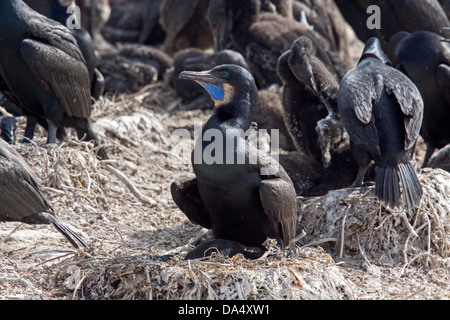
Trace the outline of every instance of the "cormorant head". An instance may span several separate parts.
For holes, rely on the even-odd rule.
[[[191,71],[184,71],[179,74],[180,79],[192,80],[195,81],[203,87],[214,101],[216,108],[231,104],[238,95],[243,99],[247,99],[249,104],[253,107],[256,102],[257,88],[253,76],[244,68],[240,66],[231,64],[223,64],[206,71],[197,72]]]
[[[390,39],[387,46],[387,54],[389,58],[392,62],[394,67],[396,67],[399,63],[398,56],[397,58],[396,50],[401,41],[407,38],[412,34],[406,31],[400,31],[396,33],[390,38]]]
[[[381,46],[380,40],[376,37],[372,37],[367,40],[367,41],[360,60],[359,62],[361,62],[364,58],[369,57],[374,57],[381,61],[383,63],[387,65],[392,65],[391,61],[389,59],[384,52]]]

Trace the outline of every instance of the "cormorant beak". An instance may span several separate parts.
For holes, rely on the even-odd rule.
[[[202,71],[198,72],[190,71],[184,71],[180,73],[179,78],[187,80],[192,80],[196,82],[202,86],[209,94],[213,100],[223,100],[224,98],[223,80],[219,79],[216,77],[210,74],[210,70],[206,71]]]

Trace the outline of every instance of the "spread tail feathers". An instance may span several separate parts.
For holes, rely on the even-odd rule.
[[[419,204],[419,202],[423,193],[421,186],[414,169],[410,163],[400,163],[395,167],[377,167],[375,193],[379,200],[382,201],[391,208],[400,208],[405,207],[407,210]],[[402,187],[404,202],[404,206],[402,206],[400,184]]]
[[[83,247],[87,247],[87,245],[83,239],[73,231],[69,228],[60,222],[56,220],[51,221],[51,223],[75,248],[79,248],[80,243]]]

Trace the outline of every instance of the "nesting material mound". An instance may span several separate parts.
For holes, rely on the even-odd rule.
[[[396,212],[385,208],[374,198],[374,187],[335,190],[322,197],[306,199],[300,201],[301,206],[299,224],[306,234],[302,242],[320,244],[327,248],[336,257],[347,259],[353,257],[370,261],[394,266],[403,265],[422,265],[433,266],[437,264],[441,266],[448,265],[450,261],[450,174],[440,169],[424,169],[418,176],[424,192],[419,207],[407,212]]]
[[[177,142],[171,135],[174,129],[183,128],[191,132],[195,121],[207,121],[211,111],[176,111],[180,101],[168,87],[158,82],[133,94],[105,97],[95,104],[92,120],[95,129],[111,160],[101,162],[96,157],[93,143],[77,141],[70,131],[68,141],[56,147],[45,146],[46,132],[38,131],[35,143],[28,145],[17,144],[15,148],[23,155],[35,171],[59,219],[81,235],[89,244],[89,249],[76,251],[50,226],[31,226],[13,222],[0,224],[0,299],[292,299],[448,299],[450,290],[449,259],[449,236],[450,174],[440,170],[426,170],[418,176],[424,189],[424,197],[419,209],[404,214],[387,211],[372,197],[372,188],[335,190],[320,198],[299,198],[299,240],[282,252],[278,252],[272,242],[268,241],[269,253],[254,262],[238,256],[231,258],[216,256],[200,261],[184,261],[185,249],[198,234],[199,228],[191,223],[172,201],[170,191],[171,181],[192,176],[191,164],[179,160],[172,152]],[[171,261],[156,262],[151,256],[176,252]],[[19,119],[19,139],[25,124],[24,119]],[[193,139],[185,144],[192,146]]]

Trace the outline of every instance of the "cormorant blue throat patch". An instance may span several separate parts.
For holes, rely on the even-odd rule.
[[[224,93],[223,89],[219,87],[209,83],[201,82],[200,84],[207,90],[211,97],[215,100],[222,100],[224,97]]]

